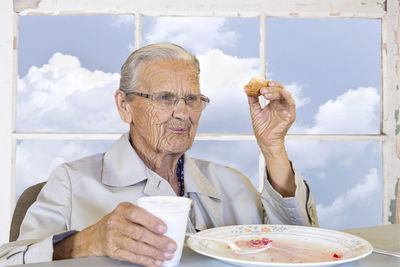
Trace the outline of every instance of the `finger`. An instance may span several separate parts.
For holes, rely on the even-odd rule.
[[[109,256],[114,259],[123,261],[127,261],[136,264],[138,264],[146,266],[162,266],[163,262],[163,261],[158,259],[154,259],[150,257],[141,255],[138,255],[122,249],[118,249],[110,255]]]
[[[155,233],[162,234],[164,234],[167,230],[167,226],[162,220],[148,212],[144,209],[127,202],[120,204],[122,212],[122,216],[128,220],[134,223],[140,224],[144,227]]]
[[[259,98],[257,97],[246,96],[248,97],[248,101],[250,112],[250,113],[259,112],[261,110],[261,106],[259,102]]]
[[[284,98],[290,109],[295,109],[295,101],[292,96],[290,92],[288,90],[284,89],[283,89],[281,93],[282,97]]]
[[[122,229],[124,229],[122,234],[132,239],[140,241],[152,246],[160,250],[171,252],[171,253],[175,251],[177,246],[174,240],[166,236],[162,235],[156,234],[141,226],[128,221],[125,222]]]
[[[129,251],[135,254],[150,257],[155,259],[164,260],[168,260],[173,258],[174,254],[175,253],[171,253],[159,250],[154,247],[142,242],[134,240],[126,236],[122,236],[117,242],[117,245],[121,248],[127,251]]]
[[[282,89],[285,88],[283,87],[285,86],[280,83],[275,81],[269,81],[268,83],[268,87],[278,87]]]
[[[283,88],[276,86],[272,87],[268,86],[269,87],[265,87],[261,88],[260,93],[262,95],[268,100],[277,100],[282,98],[281,91],[282,93]]]

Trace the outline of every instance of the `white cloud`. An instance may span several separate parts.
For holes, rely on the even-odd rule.
[[[202,115],[200,131],[209,132],[221,131],[226,132],[244,132],[251,133],[252,129],[247,99],[243,89],[244,85],[248,83],[251,77],[259,76],[259,58],[240,58],[228,55],[217,49],[210,49],[204,54],[196,56],[200,62],[201,73],[200,78],[202,93],[210,97],[211,103]],[[297,104],[297,109],[306,104],[311,100],[303,95],[302,91],[303,87],[291,82],[287,88],[292,94]]]
[[[319,219],[325,223],[324,227],[333,228],[337,228],[345,224],[349,224],[351,221],[356,219],[354,212],[357,208],[365,207],[364,208],[369,206],[373,196],[373,194],[377,192],[379,185],[379,177],[377,173],[377,169],[373,168],[369,172],[361,183],[356,184],[354,187],[339,195],[331,204],[326,206],[322,205],[317,205],[317,211]]]
[[[320,106],[315,118],[316,125],[306,131],[307,133],[314,134],[337,133],[341,133],[345,132],[350,133],[370,133],[376,131],[379,119],[377,110],[379,109],[379,95],[376,88],[368,87],[360,87],[356,89],[350,89],[345,93],[339,96],[334,100],[327,101],[324,105]]]
[[[90,71],[81,66],[78,58],[72,56],[56,53],[50,58],[49,63],[39,67],[34,66],[29,69],[28,74],[19,80],[18,87],[18,111],[17,128],[21,131],[116,131],[126,128],[120,121],[114,102],[113,95],[119,84],[119,79],[120,75],[116,73],[106,73],[98,70]]]
[[[249,78],[258,74],[259,62],[257,58],[240,58],[227,55],[217,49],[210,49],[207,53],[197,56],[200,62],[201,73],[200,74],[200,82],[202,93],[208,96],[211,100],[210,104],[203,113],[200,124],[199,130],[205,132],[210,132],[223,131],[227,132],[232,131],[251,132],[251,123],[248,109],[247,98],[242,87],[249,81]],[[225,127],[220,127],[222,122]]]
[[[303,97],[303,86],[293,82],[290,84],[285,86],[286,89],[291,93],[293,98],[295,101],[296,105],[296,109],[298,109],[301,107],[302,107],[311,102],[311,99],[308,97]]]
[[[300,132],[310,134],[345,133],[356,134],[369,133],[374,132],[378,124],[379,95],[376,88],[370,88],[360,87],[356,89],[351,89],[339,96],[334,100],[330,100],[320,106],[318,111],[314,118],[315,125],[310,126],[302,125],[295,123],[292,127],[290,132]],[[292,160],[303,170],[325,168],[330,160],[335,160],[340,166],[352,166],[355,158],[363,154],[369,143],[363,142],[329,142],[307,141],[297,142],[288,140],[287,145]]]
[[[154,24],[150,30],[145,36],[146,43],[167,42],[172,42],[182,46],[190,50],[196,54],[202,54],[213,48],[228,47],[233,45],[238,38],[238,32],[227,31],[225,27],[228,19],[222,18],[203,18],[199,17],[189,18],[181,18],[161,17],[156,19]]]
[[[112,16],[111,21],[111,26],[114,27],[129,26],[134,25],[134,16],[132,15],[115,15],[117,16]]]

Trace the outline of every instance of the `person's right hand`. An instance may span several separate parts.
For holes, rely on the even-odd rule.
[[[117,208],[109,214],[93,225],[72,236],[74,240],[71,242],[72,248],[67,245],[69,238],[60,242],[61,243],[59,247],[54,246],[55,250],[54,257],[57,253],[71,249],[71,254],[67,257],[57,257],[60,258],[69,258],[89,256],[108,256],[111,258],[147,266],[162,266],[164,260],[171,259],[176,249],[176,243],[171,239],[163,235],[167,231],[167,227],[163,221],[149,213],[143,209],[130,203],[125,202],[119,204]]]

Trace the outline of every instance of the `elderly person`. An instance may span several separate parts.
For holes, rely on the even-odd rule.
[[[270,82],[260,93],[271,102],[262,109],[256,97],[248,97],[254,132],[265,161],[266,170],[263,189],[260,195],[247,178],[236,170],[207,161],[190,158],[184,153],[192,146],[202,111],[210,100],[200,92],[199,75],[200,71],[197,59],[181,47],[167,43],[146,46],[132,53],[122,67],[120,87],[115,94],[115,101],[121,118],[131,129],[112,145],[109,151],[72,162],[63,164],[54,170],[35,203],[30,207],[22,224],[18,241],[4,245],[0,251],[0,256],[3,264],[24,263],[92,256],[108,256],[112,258],[148,266],[161,266],[164,260],[171,259],[177,246],[174,241],[165,236],[166,226],[161,220],[135,205],[139,197],[155,195],[182,196],[191,198],[193,205],[190,212],[187,231],[193,232],[223,225],[272,223],[279,224],[316,225],[315,207],[307,185],[293,169],[288,159],[284,145],[284,138],[295,117],[295,104],[289,92],[280,83]]]

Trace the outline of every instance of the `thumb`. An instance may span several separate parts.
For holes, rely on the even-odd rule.
[[[248,102],[251,113],[255,112],[259,112],[257,111],[261,110],[261,105],[260,105],[258,97],[247,96],[248,98]]]

